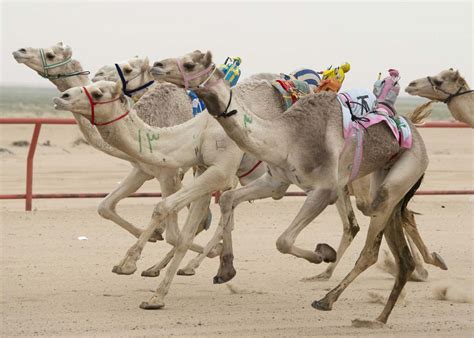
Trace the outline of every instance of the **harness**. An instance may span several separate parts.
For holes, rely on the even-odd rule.
[[[147,88],[153,84],[155,80],[152,80],[136,88],[132,89],[127,89],[127,86],[129,82],[140,76],[144,74],[143,72],[142,72],[138,74],[134,77],[128,80],[126,80],[120,67],[116,62],[115,66],[118,74],[122,83],[122,90],[125,95],[132,98],[132,94],[136,92]]]
[[[231,104],[232,100],[233,93],[231,89],[230,91],[230,95],[228,103],[226,107],[225,111],[219,114],[218,114],[216,118],[222,118],[220,117],[227,118],[237,113],[238,111],[235,109],[228,112],[228,110]]]
[[[427,78],[430,84],[434,90],[438,90],[449,96],[445,99],[441,101],[447,104],[455,97],[463,95],[469,93],[474,92],[474,90],[467,90],[463,92],[460,91],[463,89],[463,86],[460,86],[456,93],[450,93],[444,90],[440,87],[436,86],[433,82],[430,76],[427,76]]]
[[[204,88],[205,84],[209,81],[214,73],[217,69],[217,68],[214,63],[210,65],[205,69],[187,75],[184,70],[182,61],[178,58],[176,60],[178,67],[179,70],[183,78],[185,90],[189,88],[189,81],[190,81],[199,77],[207,73],[210,73],[208,77],[200,84],[196,87],[199,88]]]
[[[119,120],[123,118],[129,114],[129,111],[127,111],[123,114],[113,120],[101,123],[96,123],[95,120],[95,105],[101,104],[105,104],[110,103],[116,101],[120,99],[120,96],[117,97],[111,100],[98,102],[93,100],[92,96],[91,95],[88,91],[86,87],[82,87],[89,101],[89,102],[91,109],[91,121],[90,119],[91,124],[95,125],[96,126],[102,126],[110,124]]]
[[[259,167],[259,165],[263,162],[260,160],[258,160],[254,166],[249,170],[243,174],[238,176],[239,179],[243,178],[249,175]]]
[[[53,80],[70,77],[80,75],[89,75],[91,71],[76,71],[71,73],[52,75],[49,74],[48,70],[51,69],[59,67],[67,64],[71,62],[72,58],[70,57],[62,61],[55,63],[51,64],[47,64],[43,48],[39,49],[39,50],[41,58],[43,70],[43,72],[38,72],[38,74],[44,78],[48,79]]]

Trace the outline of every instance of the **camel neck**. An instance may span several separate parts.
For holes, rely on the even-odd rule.
[[[224,129],[229,137],[244,151],[254,154],[258,154],[259,148],[262,143],[260,130],[270,123],[260,118],[249,110],[243,102],[234,94],[231,97],[231,92],[228,86],[222,80],[217,82],[209,89],[196,90],[196,93],[204,102],[208,111]]]
[[[451,99],[451,100],[447,105],[454,118],[458,120],[468,124],[472,127],[474,127],[474,93],[471,92],[466,94],[457,96]],[[465,89],[469,91],[469,88]]]
[[[129,161],[131,160],[129,156],[122,152],[115,149],[105,142],[100,135],[95,127],[91,124],[89,120],[80,114],[73,112],[73,116],[76,121],[81,132],[88,143],[95,148],[112,156]],[[61,92],[74,87],[89,85],[91,82],[87,75],[78,75],[69,77],[51,80],[50,80],[57,88]],[[65,73],[79,72],[83,70],[79,62],[73,59],[71,62],[67,64],[62,68],[62,72]]]
[[[129,156],[139,161],[158,166],[176,168],[190,166],[196,164],[196,149],[200,148],[202,133],[206,126],[209,118],[203,114],[180,125],[162,128],[149,126],[137,115],[136,111],[132,108],[127,116],[113,123],[97,127],[100,134],[107,143],[125,153]],[[119,116],[125,112],[123,107],[114,111],[115,115]]]

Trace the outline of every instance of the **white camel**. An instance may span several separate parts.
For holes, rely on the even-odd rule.
[[[474,91],[470,89],[467,83],[457,70],[450,69],[448,70],[442,70],[439,74],[418,79],[411,82],[404,90],[409,94],[424,97],[434,101],[438,101],[446,103],[452,115],[455,119],[465,123],[474,128]]]
[[[73,113],[81,132],[90,145],[107,154],[127,161],[132,164],[132,170],[106,198],[99,204],[98,212],[101,216],[114,222],[136,237],[140,236],[143,231],[117,214],[116,209],[117,203],[136,191],[148,180],[156,177],[159,181],[163,197],[169,196],[181,187],[179,171],[175,168],[158,167],[141,162],[105,142],[93,124],[86,118],[79,114]],[[72,59],[72,49],[61,42],[48,48],[22,48],[14,52],[13,55],[17,62],[24,64],[52,82],[61,92],[73,87],[82,86],[90,84],[87,74],[77,60]],[[137,105],[137,112],[148,124],[166,127],[181,123],[192,118],[192,108],[189,98],[184,90],[176,90],[171,101],[168,94],[158,88],[148,93],[154,100],[149,100],[147,104]],[[173,245],[176,243],[178,230],[177,221],[177,216],[174,212],[167,220],[168,228],[166,235],[167,242]],[[134,77],[135,73],[148,74],[149,64],[147,59],[134,58],[128,65],[133,68],[132,72],[127,72],[127,76]],[[149,239],[152,241],[161,240],[166,223]],[[200,223],[199,231],[210,225],[207,214]],[[202,246],[192,244],[191,249],[202,253]],[[256,171],[252,175],[261,175],[263,170],[259,168],[260,172]],[[168,257],[160,264],[165,266]],[[213,252],[208,256],[213,257],[218,253]],[[145,74],[141,79],[147,79]]]
[[[347,199],[344,190],[349,182],[357,142],[352,138],[346,145],[342,133],[342,115],[339,101],[334,93],[326,93],[307,95],[283,114],[263,115],[234,94],[222,79],[222,74],[212,66],[212,57],[209,52],[205,54],[194,52],[180,59],[168,59],[155,63],[151,71],[162,79],[183,86],[188,83],[205,103],[209,112],[241,149],[266,162],[269,168],[268,173],[245,187],[224,193],[221,198],[222,218],[219,226],[224,226],[224,243],[219,278],[233,270],[230,232],[233,227],[233,210],[242,201],[270,197],[282,197],[290,184],[296,184],[308,194],[301,210],[289,227],[277,240],[277,250],[318,263],[330,255],[330,247],[318,245],[315,251],[303,249],[294,244],[299,233],[330,204],[342,199]],[[362,177],[372,173],[371,186],[370,224],[365,245],[355,266],[342,282],[322,299],[313,303],[313,307],[322,310],[331,310],[333,304],[349,284],[361,273],[376,262],[381,241],[384,234],[397,263],[399,270],[392,292],[383,311],[372,324],[375,326],[386,323],[399,295],[415,266],[404,236],[404,229],[411,235],[419,249],[425,248],[417,231],[412,212],[407,209],[407,204],[418,188],[428,164],[428,159],[423,141],[415,127],[411,126],[413,143],[410,149],[402,149],[385,124],[379,123],[369,127],[362,135],[364,144],[363,155],[357,177]],[[422,251],[424,258],[436,265],[442,265],[437,256]],[[191,71],[202,75],[194,79],[185,81]],[[185,239],[190,237],[183,230],[180,235]],[[147,232],[152,233],[154,227],[152,223]],[[161,297],[159,291],[154,297]]]

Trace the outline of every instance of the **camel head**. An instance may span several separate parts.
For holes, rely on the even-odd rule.
[[[173,58],[156,61],[153,65],[150,72],[155,79],[158,80],[170,82],[185,88],[194,88],[199,86],[206,82],[213,74],[216,69],[212,61],[212,55],[210,51],[203,53],[198,50],[187,54],[180,58]]]
[[[122,112],[124,103],[127,101],[122,92],[121,82],[103,81],[99,81],[84,87],[74,87],[62,92],[60,96],[53,99],[55,109],[69,111],[80,114],[90,119],[92,123],[97,125],[106,124],[106,121],[114,120],[114,116],[118,115]]]
[[[95,75],[92,81],[95,82],[103,80],[116,82],[118,81],[122,82],[122,87],[124,94],[137,100],[145,93],[146,89],[154,83],[153,78],[149,72],[150,68],[148,57],[142,58],[136,56],[128,60],[112,65],[107,65],[100,68]]]
[[[28,67],[41,74],[46,74],[53,75],[63,73],[72,56],[72,48],[60,42],[48,48],[37,48],[29,47],[21,48],[13,52],[13,56],[18,63],[24,64]],[[54,67],[49,68],[47,67],[53,65]]]
[[[452,94],[456,93],[461,88],[466,87],[466,82],[459,72],[451,68],[448,70],[442,70],[439,74],[418,79],[411,82],[404,90],[409,94],[424,97],[432,100],[443,101],[447,99]]]

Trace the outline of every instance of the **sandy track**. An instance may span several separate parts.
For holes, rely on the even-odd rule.
[[[177,276],[168,296],[165,309],[158,311],[144,311],[137,308],[141,301],[148,299],[160,280],[140,277],[138,272],[154,264],[170,247],[164,243],[150,244],[146,247],[136,276],[118,276],[111,273],[112,266],[118,262],[133,241],[129,235],[111,223],[100,218],[95,210],[98,200],[66,200],[34,201],[37,211],[28,214],[22,211],[23,202],[17,201],[1,202],[1,335],[104,335],[257,336],[291,336],[304,335],[347,336],[387,335],[402,336],[473,336],[473,304],[434,300],[431,289],[443,280],[472,285],[473,273],[472,196],[453,197],[416,197],[411,207],[424,215],[417,217],[421,233],[431,249],[441,254],[449,266],[448,272],[429,267],[430,279],[428,283],[409,283],[406,289],[407,306],[397,306],[390,317],[389,326],[380,330],[356,329],[350,326],[353,318],[372,319],[381,311],[383,305],[370,303],[368,290],[388,294],[393,282],[391,277],[374,267],[359,277],[334,306],[332,312],[320,312],[310,307],[311,302],[321,297],[341,279],[353,265],[363,244],[367,227],[367,218],[357,214],[362,230],[329,282],[302,283],[299,279],[320,273],[324,268],[280,253],[275,249],[275,240],[290,222],[303,201],[298,198],[286,198],[282,201],[260,201],[253,204],[244,203],[236,212],[235,246],[237,277],[231,282],[232,290],[224,285],[212,285],[212,278],[217,270],[218,260],[205,260],[195,277]],[[128,164],[112,159],[83,146],[73,148],[69,145],[75,137],[76,130],[63,127],[43,134],[43,140],[51,139],[54,147],[39,147],[35,180],[36,192],[109,191],[127,170]],[[431,156],[430,169],[422,189],[470,188],[472,184],[472,131],[425,130],[425,135]],[[23,192],[24,155],[27,149],[10,147],[11,140],[29,138],[29,130],[25,127],[2,130],[2,146],[15,151],[14,155],[2,155],[1,192]],[[299,238],[298,243],[306,247],[314,247],[319,241],[337,245],[341,232],[341,227],[335,208],[330,206]],[[154,203],[154,199],[127,199],[118,210],[141,227],[146,224]],[[213,204],[213,230],[218,218],[218,208]],[[157,190],[155,182],[148,182],[143,191]],[[204,243],[212,233],[207,231],[197,242]],[[77,236],[88,236],[88,241],[78,241]],[[188,253],[185,262],[193,256]]]

